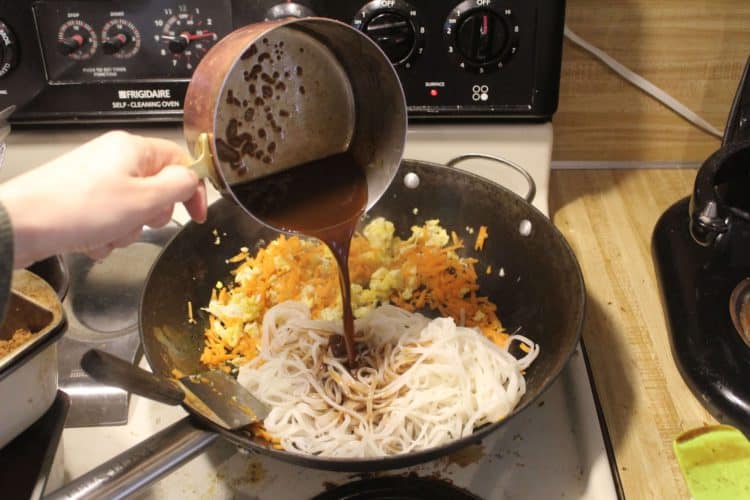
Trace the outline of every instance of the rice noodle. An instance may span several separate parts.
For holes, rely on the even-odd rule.
[[[350,372],[343,363],[345,359],[334,357],[329,348],[331,336],[342,333],[341,321],[311,320],[308,307],[304,303],[287,301],[270,308],[263,318],[260,354],[239,369],[239,382],[272,408],[263,426],[288,451],[331,457],[381,457],[434,447],[471,434],[479,426],[502,419],[512,411],[526,391],[522,372],[537,356],[539,347],[520,335],[511,336],[507,346],[515,341],[525,343],[529,350],[520,360],[494,344],[475,329],[456,326],[452,318],[430,319],[390,305],[383,305],[355,323],[360,350],[359,367]]]

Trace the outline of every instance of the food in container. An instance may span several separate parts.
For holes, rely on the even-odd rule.
[[[63,335],[66,324],[61,300],[65,287],[64,273],[59,262],[53,258],[48,262],[37,264],[37,270],[47,271],[56,278],[57,290],[38,275],[26,269],[15,271],[12,280],[12,292],[6,317],[0,328],[0,339],[6,341],[5,350],[0,353],[0,399],[3,403],[0,415],[0,447],[4,446],[44,414],[53,403],[58,389],[56,341]]]

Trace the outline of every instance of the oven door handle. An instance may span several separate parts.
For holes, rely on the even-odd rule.
[[[524,177],[524,178],[528,184],[528,190],[524,198],[528,203],[532,203],[536,194],[536,186],[535,182],[527,170],[515,163],[502,157],[488,154],[478,153],[470,153],[455,157],[446,163],[447,166],[452,167],[461,162],[472,159],[482,159],[494,161],[514,170]]]
[[[96,498],[119,499],[128,497],[178,468],[202,452],[219,438],[219,434],[198,428],[190,416],[180,420],[62,487],[43,498],[48,499],[83,499]]]

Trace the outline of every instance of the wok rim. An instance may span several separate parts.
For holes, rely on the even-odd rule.
[[[469,435],[432,448],[390,456],[366,458],[344,458],[322,457],[286,450],[279,450],[257,442],[244,433],[226,430],[208,420],[186,405],[181,405],[201,428],[215,432],[239,447],[289,463],[322,470],[345,472],[368,472],[398,469],[427,462],[450,454],[471,445],[479,443],[489,435],[497,431],[536,402],[559,378],[561,373],[568,365],[581,340],[584,325],[587,302],[585,283],[578,258],[562,232],[554,225],[551,218],[516,193],[496,182],[466,170],[437,163],[404,158],[391,182],[397,182],[398,176],[412,164],[437,170],[456,172],[493,187],[500,193],[520,203],[526,210],[542,219],[551,229],[555,239],[561,246],[561,250],[570,257],[575,277],[574,281],[579,289],[575,334],[573,340],[560,357],[563,361],[557,369],[553,370],[534,395],[528,398],[518,405],[503,419],[485,425]],[[152,356],[146,346],[143,322],[143,306],[146,293],[153,274],[163,255],[184,229],[196,222],[190,221],[177,232],[162,249],[150,268],[139,301],[138,323],[141,345],[149,366],[153,370]],[[233,202],[223,197],[210,205]]]

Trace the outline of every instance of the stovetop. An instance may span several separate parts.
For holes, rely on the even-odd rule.
[[[682,376],[695,395],[719,421],[734,425],[750,435],[750,349],[733,325],[730,314],[730,298],[733,290],[744,279],[750,277],[750,226],[740,222],[736,223],[723,246],[701,247],[694,242],[689,233],[689,198],[677,202],[664,213],[655,226],[652,239],[653,255],[669,332],[673,356]]]

